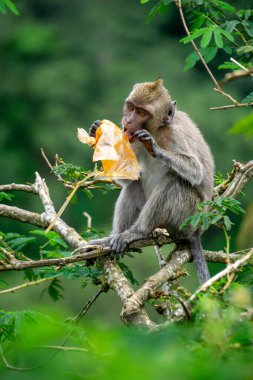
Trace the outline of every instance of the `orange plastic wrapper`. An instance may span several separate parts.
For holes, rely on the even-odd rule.
[[[78,138],[82,143],[90,145],[94,147],[93,162],[102,160],[103,172],[99,173],[99,177],[114,179],[127,179],[136,180],[139,178],[140,168],[138,161],[135,154],[132,149],[128,138],[119,127],[110,121],[103,119],[101,125],[97,129],[95,137],[90,137],[84,129],[78,128]]]

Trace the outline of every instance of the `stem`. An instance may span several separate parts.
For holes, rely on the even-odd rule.
[[[95,294],[95,295],[90,298],[87,303],[82,309],[71,321],[77,324],[78,324],[83,317],[87,312],[92,305],[102,293],[106,291],[104,285],[102,285]]]
[[[229,256],[230,250],[230,236],[229,236],[225,227],[222,228],[225,238],[226,245],[225,246],[225,251],[227,259],[227,264],[230,264],[230,260]]]
[[[203,57],[198,49],[198,48],[194,41],[190,41],[194,49],[198,55],[200,59],[208,73],[215,85],[217,89],[220,89],[219,83],[218,83],[208,66]],[[190,32],[186,23],[186,22],[182,8],[181,1],[182,0],[174,0],[175,3],[178,9],[185,31],[188,36],[190,36]]]
[[[21,289],[40,284],[51,280],[59,276],[53,276],[55,277],[43,278],[38,280],[25,283],[22,284],[11,288],[5,289],[1,291],[0,290],[0,294],[13,293]]]
[[[249,103],[240,103],[229,105],[220,106],[216,107],[211,107],[210,110],[219,110],[235,108],[240,107],[253,107],[253,102]]]
[[[71,200],[76,192],[79,188],[81,186],[86,182],[86,180],[94,176],[94,172],[92,172],[92,173],[86,176],[83,180],[79,181],[66,199],[64,203],[58,212],[55,216],[53,220],[48,227],[45,232],[48,233],[54,226],[56,222],[61,216],[64,211]]]

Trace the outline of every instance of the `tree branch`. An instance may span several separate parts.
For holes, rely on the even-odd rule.
[[[215,275],[201,286],[190,298],[189,301],[190,302],[194,301],[197,297],[199,293],[204,292],[209,288],[216,282],[222,278],[228,275],[228,274],[236,272],[240,267],[246,265],[249,261],[251,258],[253,254],[253,249],[251,249],[247,254],[239,259],[233,263],[228,265],[226,268]]]
[[[121,300],[124,306],[128,301],[128,299],[135,295],[134,291],[125,277],[117,264],[108,258],[103,258],[101,261],[104,271],[106,275],[108,285],[117,293]],[[121,314],[122,321],[128,325],[132,325],[140,327],[145,327],[151,330],[155,330],[158,326],[153,322],[150,319],[144,308],[145,307],[139,307],[138,310],[133,310],[131,314],[129,314],[126,319],[124,315],[125,314]]]
[[[19,191],[23,191],[35,194],[37,194],[36,190],[35,189],[34,185],[17,184],[13,183],[12,184],[0,185],[0,191],[14,191],[12,190]]]

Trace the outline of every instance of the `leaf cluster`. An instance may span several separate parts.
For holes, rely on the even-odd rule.
[[[14,14],[17,15],[19,15],[19,12],[16,6],[12,0],[0,0],[0,12],[3,12],[1,13],[6,14],[8,9],[9,10]]]
[[[225,1],[217,0],[182,0],[181,5],[185,15],[187,24],[190,26],[190,34],[179,41],[183,43],[187,44],[193,41],[198,43],[198,48],[201,55],[204,59],[206,63],[210,63],[217,55],[221,50],[226,57],[235,57],[240,64],[247,68],[253,67],[253,23],[252,18],[253,14],[253,10],[249,9],[238,9]],[[149,23],[156,14],[163,14],[168,11],[172,3],[177,4],[177,0],[160,0],[151,10],[147,18]],[[200,59],[199,54],[194,50],[185,58],[184,71],[187,71],[194,67]],[[219,65],[218,69],[235,70],[241,69],[237,65],[228,61]],[[253,94],[249,93],[241,102],[250,103],[253,101]],[[150,0],[140,0],[141,5],[152,1]]]
[[[181,224],[180,229],[183,229],[191,225],[195,229],[203,228],[205,231],[212,225],[225,228],[228,232],[231,229],[232,223],[227,213],[229,211],[236,214],[244,213],[239,201],[231,197],[224,198],[216,197],[212,201],[208,201],[202,202],[198,204],[198,208],[200,211],[189,217]]]

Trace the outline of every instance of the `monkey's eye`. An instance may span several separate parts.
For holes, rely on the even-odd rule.
[[[133,109],[134,111],[134,105],[130,103],[127,103],[127,108],[132,111]]]
[[[143,117],[147,115],[147,112],[145,110],[141,109],[139,109],[138,112],[139,115]]]

